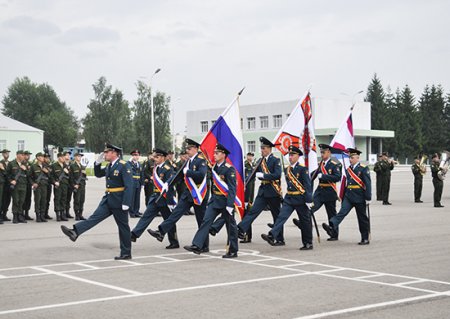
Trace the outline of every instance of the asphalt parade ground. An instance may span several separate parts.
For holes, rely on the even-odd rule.
[[[372,228],[371,243],[367,246],[356,245],[360,238],[354,211],[349,214],[340,227],[340,241],[326,242],[327,235],[320,226],[321,240],[319,245],[314,231],[314,251],[300,251],[300,232],[289,220],[285,227],[286,247],[271,247],[259,237],[268,231],[266,223],[271,222],[270,212],[263,212],[253,225],[253,243],[240,245],[239,259],[221,259],[226,241],[225,231],[210,239],[210,253],[197,256],[182,249],[166,250],[167,239],[161,244],[146,233],[133,246],[133,260],[114,261],[113,257],[119,254],[117,228],[112,217],[83,235],[74,243],[61,233],[60,224],[71,226],[72,222],[58,223],[54,221],[14,225],[9,222],[0,226],[1,253],[0,264],[0,318],[255,318],[450,318],[450,185],[444,185],[443,208],[433,208],[432,193],[433,189],[429,169],[424,179],[423,204],[413,203],[413,176],[407,167],[393,170],[390,197],[393,206],[382,206],[380,202],[373,201],[370,207]],[[96,208],[104,189],[104,179],[89,178],[85,214],[89,215]],[[190,244],[197,227],[194,216],[184,216],[177,225],[181,247]],[[325,210],[321,209],[315,214],[319,225],[327,220]],[[149,228],[155,229],[161,218],[156,218]],[[131,227],[137,223],[137,219],[130,219]]]

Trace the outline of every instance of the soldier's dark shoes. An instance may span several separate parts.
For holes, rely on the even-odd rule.
[[[211,228],[209,230],[209,234],[213,236],[216,236],[217,233],[215,229]]]
[[[237,258],[238,256],[238,254],[236,253],[228,253],[224,255],[223,254],[222,258]]]
[[[273,246],[285,246],[285,242],[283,241],[276,241]]]
[[[131,234],[131,240],[132,242],[136,242],[137,241],[137,237],[132,231]]]
[[[3,216],[3,221],[11,221],[11,219],[9,219],[6,215],[5,213]]]
[[[440,204],[436,205],[434,205],[434,207],[439,208],[443,208],[444,206]]]
[[[243,240],[245,237],[245,233],[243,232],[239,229],[238,230],[238,238]]]
[[[294,218],[292,219],[294,220],[292,220],[295,226],[296,225],[298,227],[300,227],[300,221],[298,219]]]
[[[167,249],[176,249],[180,248],[179,244],[171,244],[165,247]]]
[[[130,255],[125,255],[121,256],[118,256],[114,257],[114,260],[128,260],[132,259],[132,256]]]
[[[313,245],[311,244],[306,244],[302,247],[298,249],[301,250],[311,250],[313,249]]]
[[[138,216],[134,215],[135,214],[131,215],[130,213],[130,218],[138,218]]]
[[[265,241],[267,242],[272,246],[276,245],[275,244],[273,237],[269,234],[261,234],[261,238]]]
[[[274,226],[274,224],[272,223],[267,223],[267,225],[269,228],[273,228]]]
[[[44,218],[50,220],[54,219],[47,214],[45,214]]]
[[[388,202],[384,202],[381,204],[386,205],[392,205],[392,203]]]
[[[423,203],[423,201],[421,200],[416,200],[415,203]]]
[[[198,247],[194,245],[189,245],[191,246],[184,246],[183,248],[188,251],[192,252],[196,254],[201,254],[202,250]]]
[[[238,242],[242,244],[251,243],[252,242],[251,239],[244,239]]]
[[[159,230],[155,231],[154,231],[150,229],[147,230],[147,231],[151,236],[155,238],[160,242],[162,242],[164,238],[164,237],[160,232]]]
[[[67,227],[63,225],[61,227],[62,232],[67,236],[70,237],[68,238],[74,242],[75,242],[78,236],[75,230],[74,229],[70,229]]]
[[[209,247],[206,247],[201,249],[201,253],[208,253],[209,251]]]
[[[338,237],[331,237],[326,240],[328,241],[337,241],[338,239]]]
[[[327,233],[330,237],[335,237],[334,231],[328,224],[324,223],[322,225],[323,228]]]
[[[365,239],[364,240],[360,240],[362,241],[357,244],[359,245],[369,245],[370,241],[369,243],[369,240]]]

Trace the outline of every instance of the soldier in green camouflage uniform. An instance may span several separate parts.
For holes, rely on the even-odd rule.
[[[6,170],[7,165],[5,165],[3,161],[0,161],[0,224],[3,224],[3,212],[2,208],[3,198],[3,194],[5,186],[7,187],[7,183]],[[3,151],[2,149],[2,155],[3,153],[7,153],[10,151],[6,149],[4,149]]]
[[[50,203],[52,191],[52,184],[50,179],[47,188],[47,195],[45,213],[45,219],[50,220],[54,218],[50,217],[49,212]],[[52,168],[51,167],[51,161],[50,154],[46,153],[44,155],[45,163],[44,161],[46,169],[49,171],[49,177],[51,177]]]
[[[84,154],[78,153],[74,153],[74,160],[70,166],[70,184],[73,190],[73,196],[75,216],[75,220],[85,220],[82,214],[83,214],[85,198],[86,180],[87,180],[86,171],[86,167],[81,164],[81,159]]]
[[[45,218],[45,214],[47,199],[47,192],[49,176],[49,172],[45,166],[45,159],[43,153],[40,152],[36,154],[36,161],[31,165],[30,172],[30,179],[32,183],[32,187],[34,194],[34,199],[36,218],[36,222],[48,222]]]
[[[439,179],[438,174],[439,171],[441,170],[440,165],[440,159],[438,154],[434,154],[432,158],[431,170],[432,176],[432,180],[434,188],[434,194],[433,192],[434,202],[434,207],[440,208],[445,207],[441,204],[441,200],[443,189],[443,180]]]
[[[7,174],[12,190],[12,198],[13,204],[12,208],[13,216],[13,223],[25,223],[27,222],[23,213],[23,207],[25,200],[27,188],[28,171],[24,161],[24,152],[20,150],[16,152],[16,160],[9,162],[7,169]]]
[[[74,217],[70,214],[71,202],[73,193],[73,189],[71,184],[69,184],[67,191],[66,203],[65,208],[65,216],[68,220],[69,219]],[[71,152],[67,151],[66,151],[64,152],[63,152],[65,159],[66,166],[69,168],[73,162],[70,158]]]
[[[28,175],[27,184],[26,195],[24,203],[23,208],[24,215],[26,220],[32,220],[34,219],[29,216],[29,212],[31,208],[32,196],[32,185],[29,174],[30,172],[31,166],[33,162],[31,161],[30,160],[30,156],[32,153],[27,150],[25,151],[24,152],[24,163],[27,167]]]
[[[392,205],[389,201],[389,196],[391,177],[391,170],[393,170],[394,166],[394,165],[393,161],[388,158],[388,153],[386,152],[382,152],[383,158],[381,162],[380,161],[381,171],[381,177],[382,181],[381,192],[381,198],[383,202],[382,204],[385,205]]]
[[[2,191],[0,198],[0,219],[3,221],[11,221],[7,216],[7,212],[10,204],[11,198],[11,191],[9,185],[9,181],[6,172],[7,167],[10,161],[9,160],[10,151],[6,149],[2,149],[2,159],[0,163],[4,170],[0,170],[0,182],[3,186]],[[1,183],[2,177],[3,179],[3,183]]]
[[[65,157],[63,153],[58,153],[58,160],[52,164],[51,181],[54,186],[54,208],[56,215],[58,221],[68,221],[65,215],[65,211],[66,207],[68,190],[69,184],[69,170],[65,162]]]
[[[381,201],[382,199],[382,183],[381,168],[382,156],[380,153],[378,156],[378,160],[374,165],[374,171],[376,174],[376,199],[377,201]]]
[[[423,175],[425,172],[424,167],[425,166],[421,167],[420,162],[420,158],[415,158],[414,162],[411,167],[412,172],[414,176],[414,197],[415,203],[424,203],[421,199],[423,182]]]

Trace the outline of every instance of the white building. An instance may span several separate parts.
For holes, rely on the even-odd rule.
[[[0,151],[4,149],[9,149],[14,157],[14,155],[17,150],[28,150],[34,154],[43,151],[44,141],[44,131],[25,124],[16,120],[10,118],[0,113]]]
[[[247,105],[241,105],[241,127],[243,131],[244,147],[244,152],[257,152],[259,148],[259,137],[262,136],[272,140],[297,104],[299,100],[291,100],[289,101],[277,102]],[[332,99],[312,97],[313,119],[317,144],[324,143],[330,143],[338,128],[345,119],[348,114],[352,101],[344,99]],[[356,147],[363,151],[362,159],[367,161],[369,157],[371,146],[372,139],[389,138],[394,137],[394,131],[371,130],[371,112],[370,103],[366,102],[356,102],[353,112],[353,123]],[[212,126],[214,122],[225,108],[214,108],[205,110],[191,111],[187,112],[187,137],[200,141]]]

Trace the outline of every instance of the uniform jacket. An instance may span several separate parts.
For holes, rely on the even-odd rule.
[[[219,209],[223,209],[227,207],[234,207],[234,202],[236,195],[236,172],[234,167],[227,163],[223,163],[219,167],[217,164],[212,168],[219,176],[228,186],[228,195],[226,196],[220,195],[220,191],[212,181],[212,193],[211,198],[208,203],[208,205],[213,205],[213,208]]]
[[[27,165],[18,163],[17,160],[13,160],[8,163],[7,170],[6,174],[10,183],[17,177],[16,184],[15,188],[21,188],[26,187],[28,180],[28,176],[29,172],[28,171],[21,168],[20,165],[27,167]]]
[[[52,164],[52,171],[50,175],[50,179],[52,184],[55,184],[55,182],[59,182],[61,184],[69,184],[69,170],[68,166],[64,163],[62,167],[58,161],[56,161],[56,162]],[[63,174],[65,175],[60,175]]]
[[[262,196],[267,198],[276,197],[280,196],[274,188],[270,183],[264,183],[264,181],[275,181],[280,184],[281,172],[281,168],[280,159],[276,157],[272,154],[270,154],[266,162],[270,173],[264,175],[261,180],[261,184],[258,190],[258,196]],[[260,165],[257,172],[263,172],[262,168]]]
[[[297,206],[312,202],[312,185],[308,170],[305,166],[297,162],[293,168],[289,167],[285,168],[285,175],[287,186],[287,192],[284,198],[284,203],[286,203],[293,206]],[[302,185],[306,193],[299,195],[292,195],[288,192],[296,192],[300,191],[297,188],[288,176],[288,170],[291,169],[293,174],[296,178]]]
[[[358,188],[352,188],[359,184],[351,177],[348,171],[346,171],[347,181],[345,192],[345,197],[352,203],[363,203],[371,200],[371,184],[370,171],[368,167],[359,163],[353,170],[356,175],[362,180],[365,185],[366,189]]]
[[[80,164],[79,166],[75,161],[70,165],[70,174],[69,176],[70,184],[72,187],[78,184],[83,186],[86,185],[86,178],[87,180],[86,173],[86,167]]]
[[[131,167],[132,171],[133,184],[135,188],[140,188],[143,183],[143,167],[141,163],[139,162],[135,162],[131,160],[130,159],[129,163]]]
[[[174,173],[174,171],[171,165],[166,162],[160,167],[156,166],[156,172],[159,177],[162,181],[164,183],[170,180]],[[166,194],[166,197],[161,197],[161,199],[157,202],[158,207],[163,207],[167,205],[175,205],[174,198],[173,186],[172,188],[171,186]],[[157,188],[158,187],[154,186],[154,193],[151,195],[150,202],[157,199],[159,197],[160,193]],[[152,178],[153,183],[155,182]]]
[[[31,165],[30,172],[30,179],[32,184],[34,184],[38,183],[39,187],[41,185],[48,185],[49,176],[49,172],[46,168],[46,164],[42,164],[42,168],[37,161]],[[47,170],[47,172],[44,171]]]
[[[319,184],[314,194],[316,196],[320,196],[321,200],[325,202],[328,201],[335,201],[338,199],[336,191],[332,188],[328,182],[336,183],[340,182],[342,174],[342,166],[339,161],[333,159],[329,159],[325,165],[325,169],[327,172],[327,174],[323,174],[319,166],[317,173],[322,173],[322,175],[319,179]]]

